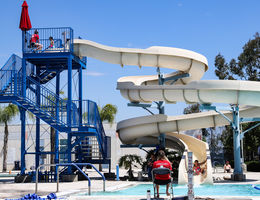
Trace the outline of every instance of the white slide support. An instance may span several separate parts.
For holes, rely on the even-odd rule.
[[[252,81],[220,80],[200,80],[205,72],[208,68],[208,63],[205,57],[197,53],[188,50],[166,47],[152,47],[145,49],[120,48],[105,46],[88,40],[74,39],[74,50],[75,54],[81,57],[85,56],[90,57],[107,62],[122,65],[128,65],[166,68],[176,70],[171,73],[164,76],[164,78],[187,73],[191,76],[182,78],[172,84],[169,80],[163,85],[159,85],[157,75],[137,76],[121,77],[117,83],[117,88],[123,97],[132,102],[144,102],[163,101],[167,103],[185,102],[190,104],[193,103],[222,103],[252,106],[241,108],[240,117],[260,117],[260,83]],[[192,151],[195,159],[201,162],[205,161],[206,174],[194,177],[195,184],[212,184],[212,169],[211,165],[210,154],[207,143],[190,136],[181,133],[182,131],[228,125],[228,121],[214,111],[177,116],[156,115],[140,117],[124,120],[118,123],[117,128],[121,141],[125,144],[147,144],[156,143],[159,133],[166,133],[166,146],[170,148],[177,149],[184,151],[182,159],[179,166],[179,178],[178,183],[183,184],[187,183],[187,152]],[[232,120],[232,113],[225,111],[224,114]]]

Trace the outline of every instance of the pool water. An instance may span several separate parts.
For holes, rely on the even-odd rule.
[[[251,185],[247,184],[243,185],[233,184],[218,184],[214,185],[204,185],[194,186],[194,194],[197,196],[260,196],[260,190],[254,189]],[[153,185],[151,184],[141,184],[121,190],[108,192],[93,192],[92,195],[145,195],[147,191],[147,190],[151,190],[152,196],[153,194]],[[173,189],[174,191],[174,195],[187,195],[187,185],[174,185]],[[160,192],[161,192],[165,193],[165,186],[160,186]],[[255,186],[260,187],[260,184]]]

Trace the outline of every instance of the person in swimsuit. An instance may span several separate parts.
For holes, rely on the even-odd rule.
[[[50,36],[49,39],[50,40],[50,44],[48,48],[54,48],[54,40],[52,36]]]
[[[227,173],[225,172],[230,173],[231,171],[231,164],[230,166],[229,161],[226,161],[226,162],[224,166],[224,173]]]
[[[200,161],[196,160],[195,159],[193,169],[194,175],[199,175],[204,173],[205,171],[205,169],[201,167],[201,164],[207,163],[206,162],[207,160],[201,163],[198,162]]]

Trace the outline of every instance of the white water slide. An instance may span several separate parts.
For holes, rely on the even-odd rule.
[[[167,77],[188,73],[189,77],[179,79],[173,85],[171,80],[166,82],[162,85],[158,84],[158,75],[136,76],[123,77],[118,80],[116,89],[120,90],[122,96],[131,102],[142,102],[149,103],[155,101],[163,101],[167,103],[184,102],[189,104],[194,103],[222,103],[242,105],[248,105],[243,109],[240,110],[240,117],[260,117],[260,82],[246,81],[216,80],[200,80],[205,72],[208,68],[208,63],[206,58],[200,54],[187,50],[182,49],[156,46],[145,49],[141,49],[119,48],[106,46],[90,41],[86,40],[74,39],[74,52],[79,56],[85,56],[90,57],[110,63],[122,65],[127,65],[155,67],[172,69],[173,72],[164,76]],[[183,131],[220,126],[229,125],[228,121],[214,111],[204,112],[179,116],[169,116],[160,114],[129,119],[119,122],[117,128],[122,143],[127,144],[154,144],[158,142],[158,136],[162,133],[166,133],[166,146],[170,148],[182,150],[184,153],[179,168],[179,178],[178,183],[183,184],[187,183],[187,152],[192,150],[194,159],[196,159],[200,162],[207,161],[204,166],[207,170],[203,175],[195,176],[194,179],[195,184],[212,184],[212,169],[209,150],[207,143],[190,136],[180,133]],[[225,111],[224,114],[232,120],[232,113]]]

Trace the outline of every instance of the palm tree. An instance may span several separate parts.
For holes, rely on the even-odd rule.
[[[117,107],[114,105],[110,104],[106,104],[106,105],[102,107],[103,108],[98,107],[100,115],[100,118],[102,122],[107,121],[111,124],[109,125],[112,125],[115,119],[115,116],[117,112]]]
[[[119,167],[125,166],[124,167],[127,171],[128,169],[129,180],[134,180],[133,172],[132,167],[132,166],[137,167],[139,167],[136,164],[142,165],[142,158],[139,156],[135,154],[131,155],[132,154],[127,154],[123,156],[119,159]]]
[[[8,122],[9,122],[16,116],[19,111],[18,107],[17,106],[13,104],[9,104],[7,107],[1,108],[0,109],[0,123],[3,123],[5,126],[4,133],[4,137],[3,154],[3,172],[6,172],[7,168],[7,160],[8,142],[9,133],[8,128]]]

